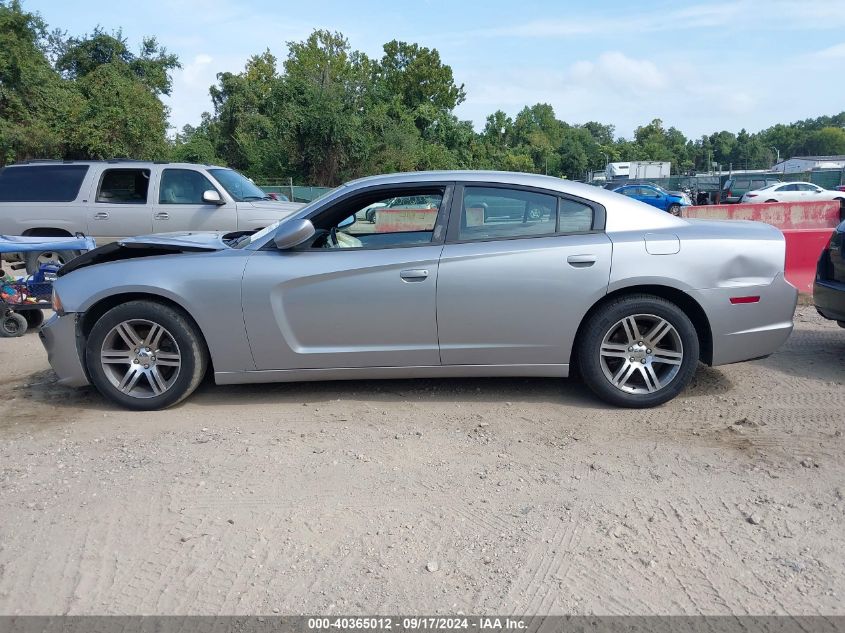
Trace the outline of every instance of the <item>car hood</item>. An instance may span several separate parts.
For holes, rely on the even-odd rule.
[[[265,200],[251,200],[237,203],[238,209],[251,209],[270,212],[272,215],[282,217],[290,214],[305,206],[304,203],[291,202],[287,201]]]
[[[198,250],[221,250],[227,247],[223,237],[232,234],[222,231],[210,231],[208,232],[178,232],[162,233],[126,238],[120,240],[116,243],[129,248],[138,248],[153,245],[158,246],[175,247]]]
[[[227,233],[219,232],[183,232],[165,233],[127,238],[97,248],[75,258],[60,268],[56,276],[60,277],[84,267],[114,261],[151,256],[195,252],[212,252],[230,248],[225,241],[244,233]]]

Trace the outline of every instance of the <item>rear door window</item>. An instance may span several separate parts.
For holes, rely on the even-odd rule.
[[[558,232],[563,233],[577,233],[588,232],[592,230],[594,212],[592,207],[584,203],[579,201],[561,198],[559,202],[558,225]]]
[[[146,204],[150,178],[150,169],[107,169],[102,175],[97,193],[96,202],[101,203],[124,204]]]
[[[88,169],[88,165],[38,165],[10,166],[0,170],[0,202],[69,202],[76,199]]]
[[[465,187],[460,219],[459,240],[463,241],[486,240],[502,238],[528,237],[552,234],[556,231],[557,221],[557,198],[553,196],[529,191],[489,187]]]

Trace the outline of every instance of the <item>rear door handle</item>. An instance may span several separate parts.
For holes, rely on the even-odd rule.
[[[108,219],[109,217],[109,213],[104,211],[102,211],[94,214],[94,219]]]
[[[404,281],[411,282],[418,282],[423,281],[428,278],[429,271],[426,269],[408,269],[400,271],[400,276]]]
[[[571,266],[576,267],[588,267],[593,265],[597,260],[597,256],[590,254],[582,254],[580,255],[571,255],[567,257],[567,261]]]
[[[159,212],[155,214],[154,219],[159,220],[168,220],[170,215],[166,212]]]

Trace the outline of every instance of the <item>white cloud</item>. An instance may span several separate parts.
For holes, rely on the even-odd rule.
[[[225,71],[236,72],[242,70],[247,58],[239,56],[217,57],[204,53],[198,53],[187,63],[183,63],[183,67],[173,72],[173,87],[171,96],[164,100],[170,109],[170,124],[174,130],[180,130],[186,123],[197,126],[203,112],[212,110],[209,88],[217,82],[216,73]]]
[[[197,83],[200,79],[204,80],[211,63],[214,61],[213,57],[207,54],[202,53],[195,56],[191,62],[184,65],[181,71],[181,78],[185,84],[192,85]]]
[[[813,56],[823,59],[840,59],[845,58],[845,43],[841,43],[816,52]]]
[[[619,135],[630,137],[636,127],[659,117],[666,126],[675,126],[692,138],[721,129],[737,130],[743,127],[753,130],[791,116],[783,113],[783,106],[770,96],[779,94],[778,83],[762,78],[754,93],[738,88],[726,92],[721,78],[724,72],[720,66],[706,67],[676,62],[662,62],[630,56],[618,51],[606,51],[593,58],[580,60],[563,69],[525,68],[504,71],[500,68],[466,73],[468,99],[458,110],[459,116],[471,119],[478,128],[483,127],[485,116],[500,108],[512,116],[525,106],[540,102],[552,104],[558,118],[571,123],[583,123],[591,120],[615,123]],[[762,126],[755,123],[764,115]]]
[[[841,0],[738,0],[734,2],[704,3],[676,9],[647,11],[636,5],[636,11],[609,15],[601,13],[583,14],[577,18],[534,20],[501,27],[476,30],[472,35],[487,37],[554,38],[589,35],[639,35],[643,33],[676,32],[717,28],[725,30],[738,30],[753,29],[800,30],[833,29],[845,26],[845,3]]]
[[[639,10],[632,14],[610,17],[604,14],[581,16],[577,19],[555,19],[535,20],[498,28],[476,30],[476,35],[495,37],[509,36],[518,37],[560,37],[599,34],[624,33],[635,34],[647,32],[675,31],[692,28],[712,27],[728,24],[735,19],[741,7],[736,3],[696,5],[686,8],[655,13]]]
[[[583,84],[590,84],[601,83],[619,92],[638,94],[665,88],[667,81],[665,76],[652,61],[640,60],[629,57],[620,52],[613,51],[602,53],[595,62],[589,61],[579,61],[572,65],[570,72],[572,79]]]

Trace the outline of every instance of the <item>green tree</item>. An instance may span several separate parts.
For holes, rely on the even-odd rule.
[[[845,154],[845,131],[840,127],[826,127],[809,133],[804,145],[806,152],[810,155],[840,155]]]
[[[65,134],[81,105],[82,99],[73,86],[63,82],[51,66],[46,56],[46,26],[38,15],[24,11],[17,0],[8,3],[0,2],[0,164],[36,157],[57,158],[64,156]]]
[[[143,159],[164,159],[169,151],[165,140],[167,125],[167,112],[160,100],[141,83],[133,80],[113,64],[104,64],[88,73],[76,82],[78,89],[84,100],[84,104],[73,116],[66,140],[66,157],[104,159],[119,157]]]
[[[172,85],[170,73],[181,66],[176,55],[171,54],[152,37],[143,38],[138,56],[128,50],[126,39],[119,30],[110,35],[97,26],[92,33],[81,37],[63,37],[62,33],[55,32],[50,39],[53,53],[56,58],[55,67],[68,79],[81,79],[103,65],[109,64],[142,84],[155,95],[170,94]]]
[[[384,93],[397,100],[409,111],[415,112],[425,105],[440,112],[450,112],[465,99],[464,84],[456,85],[451,67],[442,63],[438,51],[410,43],[393,40],[383,46],[384,54],[379,62],[373,67],[376,79]],[[418,127],[425,124],[425,118],[419,117]]]

